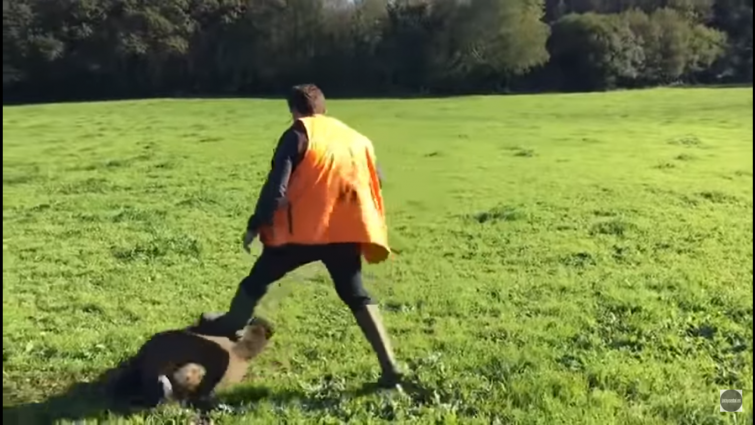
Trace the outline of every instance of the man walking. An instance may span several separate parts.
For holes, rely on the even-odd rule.
[[[363,256],[368,263],[378,263],[387,259],[390,253],[380,181],[373,146],[369,139],[340,121],[326,115],[325,98],[320,89],[310,84],[293,87],[286,100],[294,123],[281,136],[272,161],[272,168],[262,189],[253,215],[249,218],[244,244],[246,251],[258,235],[264,249],[249,273],[241,282],[227,312],[202,314],[198,328],[201,332],[231,336],[244,327],[269,286],[297,268],[312,262],[321,261],[328,271],[339,297],[351,310],[359,326],[375,352],[382,370],[379,385],[389,388],[399,385],[402,375],[397,364],[377,306],[363,287],[361,269]]]

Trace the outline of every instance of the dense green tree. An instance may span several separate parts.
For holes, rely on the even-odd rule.
[[[192,94],[223,95],[273,93],[299,81],[312,81],[324,86],[330,94],[454,93],[509,90],[524,87],[531,91],[551,89],[590,90],[684,82],[752,81],[752,0],[3,0],[3,99],[55,99]]]
[[[736,81],[753,82],[753,0],[717,0],[714,9],[714,17],[711,23],[714,27],[719,28],[727,34],[729,42],[726,55],[717,70],[728,77]]]

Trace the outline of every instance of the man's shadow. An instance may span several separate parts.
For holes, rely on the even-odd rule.
[[[95,419],[99,422],[106,422],[108,418],[108,412],[121,416],[127,416],[133,413],[137,413],[143,409],[129,403],[117,403],[109,399],[105,392],[105,384],[98,382],[80,382],[70,386],[62,393],[51,397],[41,402],[22,403],[11,406],[3,406],[3,422],[8,424],[21,425],[52,424],[62,420],[75,421],[85,419],[91,420]]]
[[[93,382],[81,382],[73,384],[63,393],[53,396],[42,402],[24,403],[6,407],[4,400],[3,415],[3,422],[7,424],[21,425],[52,424],[61,421],[94,420],[103,423],[112,418],[110,414],[122,417],[145,412],[148,409],[127,401],[114,401],[108,397],[103,379],[99,378]],[[368,383],[357,390],[325,397],[319,395],[315,397],[302,391],[294,390],[279,390],[273,391],[265,387],[244,385],[223,393],[218,400],[228,407],[233,414],[244,414],[245,409],[237,406],[249,405],[264,400],[280,405],[297,403],[302,409],[309,411],[324,410],[340,404],[345,397],[362,397],[382,390],[377,385]],[[404,393],[421,403],[430,397],[432,393],[417,383],[406,382],[402,385]]]
[[[132,403],[112,401],[106,394],[104,384],[98,383],[81,382],[74,384],[60,394],[53,396],[42,402],[25,403],[3,407],[3,420],[4,424],[21,425],[53,424],[60,421],[96,420],[100,424],[112,419],[111,415],[122,417],[140,413],[145,413],[148,409]],[[249,405],[266,399],[276,404],[299,403],[305,410],[315,410],[326,409],[340,403],[341,397],[321,398],[314,399],[303,392],[294,390],[272,391],[265,387],[245,385],[222,394],[219,400],[230,414],[245,414],[245,409],[239,406]]]
[[[382,392],[395,392],[380,387],[375,383],[366,383],[357,389],[347,390],[341,393],[324,396],[320,393],[316,396],[297,390],[279,390],[273,391],[265,387],[253,386],[241,386],[222,396],[222,402],[228,404],[238,414],[243,414],[245,409],[232,407],[235,406],[248,405],[265,400],[277,405],[286,405],[297,404],[300,409],[310,412],[332,408],[342,403],[344,399],[359,398]],[[424,404],[432,402],[433,392],[415,380],[408,380],[402,383],[400,391],[416,403]]]

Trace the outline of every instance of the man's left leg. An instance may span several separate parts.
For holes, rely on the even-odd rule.
[[[279,247],[265,247],[252,268],[249,275],[242,280],[238,287],[227,312],[223,313],[205,313],[201,315],[199,322],[192,330],[206,335],[225,336],[235,340],[252,317],[257,304],[266,293],[269,285],[281,279],[288,273],[303,265],[317,260],[312,250],[307,250],[297,246],[283,246]]]

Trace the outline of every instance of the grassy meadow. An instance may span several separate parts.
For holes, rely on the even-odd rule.
[[[216,414],[215,424],[316,423],[519,424],[523,425],[744,424],[753,422],[753,93],[751,89],[662,89],[605,94],[484,97],[424,100],[331,100],[329,111],[372,138],[386,179],[384,189],[392,240],[402,251],[387,263],[366,268],[366,285],[380,301],[400,361],[409,368],[413,388],[404,395],[359,391],[378,376],[377,362],[346,307],[340,303],[322,266],[314,264],[293,273],[271,289],[260,310],[279,326],[274,345],[255,362],[248,382],[224,394],[224,400],[240,409],[236,414]],[[3,108],[3,418],[7,423],[30,424],[87,419],[89,423],[186,423],[191,414],[172,407],[122,416],[112,415],[80,385],[133,353],[151,333],[187,325],[203,311],[224,309],[261,248],[255,243],[252,257],[242,252],[240,239],[279,135],[289,121],[283,100],[152,100]],[[719,413],[719,389],[744,389],[744,414]]]

